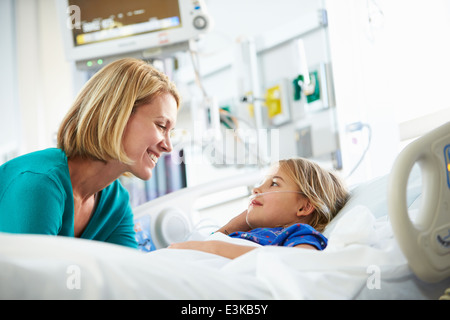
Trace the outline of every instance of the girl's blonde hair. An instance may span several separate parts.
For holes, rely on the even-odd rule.
[[[344,206],[349,197],[349,193],[343,181],[334,173],[324,169],[314,162],[303,158],[293,158],[295,159],[279,160],[279,168],[289,176],[297,185],[300,191],[311,203],[315,209],[312,215],[312,220],[309,224],[321,233],[327,225]]]
[[[84,85],[61,124],[57,136],[57,146],[65,152],[68,158],[79,156],[80,157],[104,161],[111,160],[118,160],[129,165],[132,162],[125,153],[122,143],[123,133],[129,118],[134,108],[151,102],[154,97],[163,94],[170,94],[175,98],[178,109],[180,105],[180,96],[174,84],[169,80],[167,76],[142,60],[130,58],[124,58],[111,63],[100,70]]]

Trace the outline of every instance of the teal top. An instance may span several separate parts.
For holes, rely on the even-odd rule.
[[[52,148],[27,154],[11,160],[0,166],[0,232],[58,235],[74,237],[74,203],[72,186],[69,173],[67,158],[63,150]],[[129,204],[129,195],[125,188],[116,180],[100,192],[96,208],[89,222],[80,238],[102,241],[137,248],[135,236],[132,210]]]

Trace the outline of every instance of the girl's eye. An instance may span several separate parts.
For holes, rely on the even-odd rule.
[[[278,183],[274,180],[273,179],[270,186],[279,186]]]

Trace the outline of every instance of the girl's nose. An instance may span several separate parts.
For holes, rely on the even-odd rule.
[[[257,194],[261,193],[261,190],[259,186],[258,187],[254,187],[252,190],[252,194]]]

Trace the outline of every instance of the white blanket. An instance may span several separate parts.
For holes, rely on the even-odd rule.
[[[386,298],[401,297],[405,294],[400,281],[414,277],[408,267],[405,259],[394,239],[388,222],[381,219],[376,220],[367,207],[356,206],[333,224],[328,231],[329,245],[324,251],[279,247],[260,247],[236,259],[231,260],[214,255],[191,250],[164,249],[146,254],[114,245],[84,240],[45,236],[0,234],[0,299],[190,299],[354,299],[368,290],[377,291]],[[210,239],[250,243],[241,239],[232,239],[221,234],[213,234]],[[395,290],[388,283],[397,283],[399,290]]]

